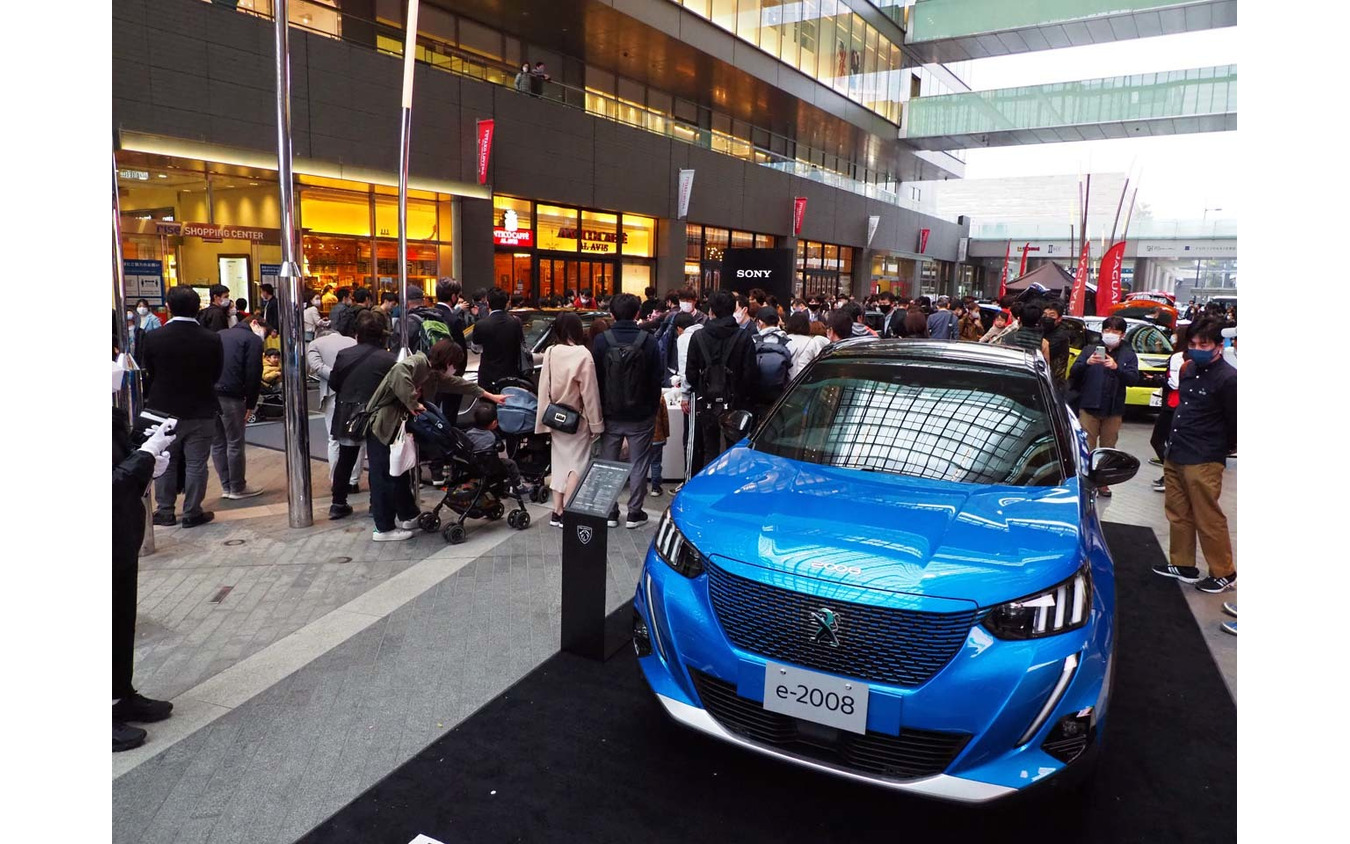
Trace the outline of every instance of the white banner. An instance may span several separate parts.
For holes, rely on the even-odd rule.
[[[695,171],[692,169],[683,169],[679,171],[678,204],[678,210],[677,219],[683,219],[687,216],[693,181]]]
[[[868,219],[868,227],[866,244],[869,248],[879,225],[880,215],[871,215]]]
[[[968,255],[969,241],[969,237],[961,237],[958,242],[958,254],[956,259],[958,263],[965,262]]]

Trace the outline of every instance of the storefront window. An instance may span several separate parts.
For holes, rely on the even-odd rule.
[[[703,227],[694,225],[688,225],[686,229],[686,260],[696,262],[701,260],[703,256]],[[693,273],[697,274],[697,268],[696,266]]]
[[[536,229],[539,248],[547,250],[576,252],[578,247],[577,233],[579,216],[578,209],[539,204],[536,209],[537,219]]]
[[[755,248],[768,249],[776,248],[776,237],[772,235],[755,234]]]
[[[579,242],[580,251],[588,254],[613,255],[618,253],[620,237],[618,226],[618,214],[583,211],[581,215],[581,224],[579,232],[573,234]]]
[[[749,232],[733,231],[731,234],[730,244],[731,248],[753,248],[754,242],[754,234]]]
[[[711,227],[705,227],[704,231],[705,249],[705,260],[719,262],[723,259],[723,253],[729,244],[730,230]]]
[[[370,203],[369,196],[364,194],[306,189],[300,192],[300,223],[306,229],[313,232],[367,236],[371,236]]]
[[[656,223],[655,218],[625,214],[623,218],[623,236],[622,251],[625,256],[653,257],[655,253]]]
[[[499,250],[494,256],[494,285],[513,295],[529,296],[532,292],[530,282],[532,270],[532,255],[528,252],[516,253]]]
[[[435,240],[439,238],[436,202],[409,198],[407,202],[407,240]],[[381,237],[398,237],[397,198],[376,195],[375,202],[376,234]],[[449,232],[445,232],[445,239],[449,240]]]

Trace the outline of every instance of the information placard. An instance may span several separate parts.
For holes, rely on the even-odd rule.
[[[593,460],[587,469],[566,509],[570,511],[603,518],[608,516],[615,504],[628,478],[631,468],[628,464],[615,461]]]
[[[147,300],[151,307],[161,307],[164,303],[163,274],[162,262],[156,260],[124,259],[124,291],[126,300],[130,306],[141,299]]]

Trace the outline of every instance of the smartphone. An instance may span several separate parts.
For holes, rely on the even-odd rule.
[[[1104,359],[1107,355],[1107,350],[1105,345],[1099,345],[1096,347],[1095,354],[1096,356]]]
[[[146,441],[147,437],[145,432],[167,422],[173,422],[172,427],[176,427],[177,419],[169,414],[147,408],[142,410],[138,416],[130,432],[130,438],[134,447],[138,447]]]

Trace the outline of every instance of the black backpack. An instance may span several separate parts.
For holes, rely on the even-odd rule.
[[[640,329],[636,340],[630,345],[620,344],[612,329],[603,333],[607,344],[603,359],[604,381],[602,404],[605,413],[621,416],[630,416],[645,412],[656,413],[654,404],[646,400],[651,386],[648,382],[648,365],[644,351],[649,336]]]
[[[780,334],[757,335],[754,339],[756,362],[759,373],[759,378],[756,391],[762,401],[773,401],[782,395],[790,380],[790,373],[792,362],[792,354],[787,342]]]
[[[705,365],[700,384],[697,389],[697,397],[699,401],[731,407],[737,401],[735,376],[726,363],[735,344],[736,336],[729,337],[722,350],[723,354],[719,357],[713,356],[713,341],[704,339],[704,331],[698,331],[691,342],[699,344],[705,359]]]

